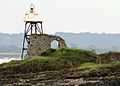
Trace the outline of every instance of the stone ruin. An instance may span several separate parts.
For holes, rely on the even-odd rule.
[[[57,41],[58,43],[58,48],[63,47],[67,47],[66,43],[65,43],[64,39],[63,39],[59,36],[54,35],[42,34],[33,34],[31,35],[30,36],[30,43],[28,47],[28,53],[29,57],[34,56],[39,56],[45,51],[50,48],[51,48],[51,44],[53,41]]]

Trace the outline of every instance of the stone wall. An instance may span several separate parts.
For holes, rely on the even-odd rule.
[[[31,56],[40,56],[42,52],[46,51],[48,48],[51,48],[51,42],[55,41],[54,40],[58,41],[58,48],[63,47],[67,47],[67,45],[65,43],[64,39],[63,39],[60,37],[55,35],[41,34],[34,34],[30,36],[30,43],[28,47],[28,55]]]

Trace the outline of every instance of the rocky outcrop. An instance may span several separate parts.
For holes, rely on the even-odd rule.
[[[58,48],[63,47],[67,47],[66,43],[65,43],[64,39],[63,39],[60,37],[55,35],[41,34],[34,34],[30,36],[30,43],[28,47],[30,47],[28,49],[28,53],[30,57],[33,56],[40,56],[42,52],[46,51],[47,49],[51,48],[51,44],[54,40],[57,41],[58,41]]]
[[[62,72],[54,71],[50,72],[46,71],[48,72],[43,72],[35,74],[30,74],[14,75],[6,77],[0,77],[0,86],[119,86],[120,84],[120,77],[93,77],[85,78],[73,76],[71,77],[67,77],[69,74],[68,70],[67,72]]]
[[[109,52],[108,53],[100,54],[98,57],[98,59],[97,63],[100,63],[104,64],[109,63],[115,61],[120,61],[120,52]]]

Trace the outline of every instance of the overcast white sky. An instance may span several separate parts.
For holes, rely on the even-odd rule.
[[[31,3],[34,3],[36,6],[36,11],[44,16],[44,32],[47,33],[63,32],[71,32],[78,33],[83,32],[102,33],[120,33],[120,0],[0,0],[0,32],[5,33],[22,33],[24,30],[24,24],[23,20],[24,16],[25,13],[29,12],[29,7]]]

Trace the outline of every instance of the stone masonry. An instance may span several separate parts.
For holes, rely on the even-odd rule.
[[[53,40],[58,41],[58,48],[63,47],[67,47],[67,45],[65,43],[64,39],[63,39],[60,37],[55,35],[41,34],[33,34],[31,35],[30,36],[30,43],[28,47],[28,54],[30,57],[33,56],[40,56],[42,52],[46,51],[47,49],[51,48],[51,42],[55,41]]]

